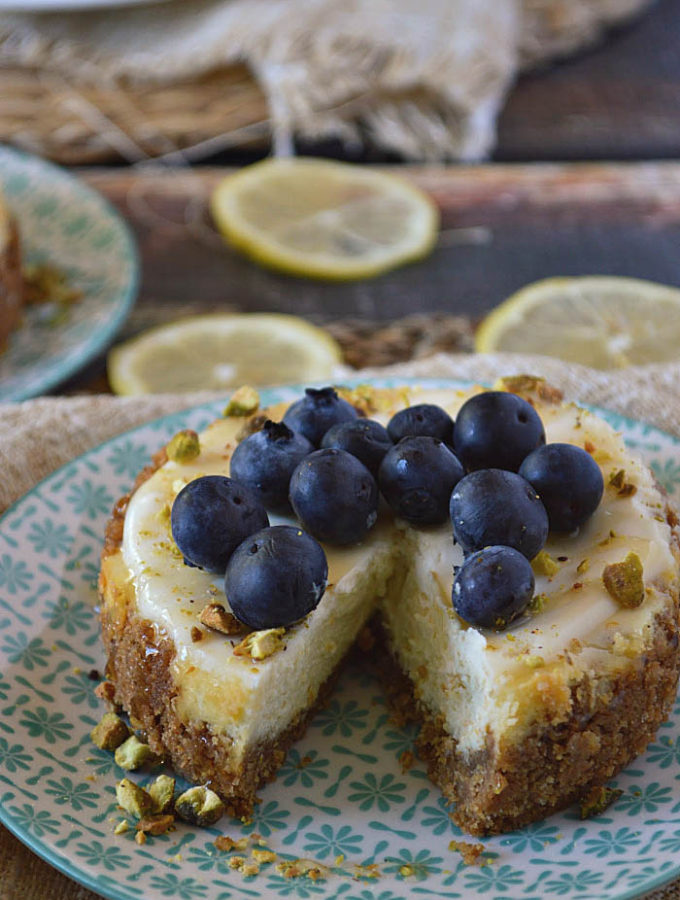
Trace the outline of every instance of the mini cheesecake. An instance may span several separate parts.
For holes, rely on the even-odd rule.
[[[168,460],[163,450],[141,475],[132,493],[118,504],[109,523],[100,576],[102,629],[115,696],[156,752],[193,781],[211,784],[238,816],[250,813],[258,786],[273,776],[290,746],[329,691],[339,666],[369,620],[378,639],[375,649],[391,700],[398,711],[422,722],[418,748],[432,779],[454,803],[457,824],[473,834],[505,832],[552,813],[601,785],[643,750],[671,708],[678,680],[678,522],[649,470],[602,419],[572,404],[563,404],[556,393],[538,380],[509,380],[505,385],[532,401],[543,421],[548,441],[574,443],[590,452],[603,471],[606,492],[595,514],[575,535],[552,535],[535,561],[536,595],[527,613],[502,632],[472,627],[458,617],[452,606],[453,567],[462,563],[462,552],[453,542],[451,526],[416,529],[384,512],[363,543],[346,549],[325,546],[329,567],[328,587],[317,608],[291,628],[246,633],[230,615],[221,579],[186,564],[171,537],[169,512],[176,493],[194,477],[229,473],[229,461],[240,435],[264,421],[262,415],[218,419],[200,437],[200,454],[186,463]],[[413,403],[436,403],[454,417],[464,401],[482,389],[434,391],[407,388],[393,390],[363,389],[346,394],[361,410],[385,424],[397,410]],[[631,555],[642,564],[642,603],[630,609],[606,583],[605,573]],[[284,407],[266,410],[269,418],[281,419]]]
[[[18,324],[21,316],[23,301],[23,284],[18,229],[5,204],[0,190],[0,351],[5,348],[9,335]]]

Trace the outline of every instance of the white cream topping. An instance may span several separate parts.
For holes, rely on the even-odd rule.
[[[525,724],[527,713],[517,702],[518,686],[526,684],[529,699],[557,666],[569,682],[595,667],[603,671],[625,664],[626,654],[644,647],[654,615],[669,601],[654,585],[675,580],[676,572],[662,500],[649,471],[606,423],[576,406],[540,406],[548,440],[592,445],[607,484],[610,473],[623,468],[636,493],[622,498],[609,486],[595,515],[577,535],[551,537],[545,549],[561,568],[552,578],[539,574],[535,591],[548,597],[544,610],[498,634],[467,627],[453,612],[450,601],[454,565],[462,562],[461,550],[453,545],[450,527],[416,531],[383,515],[365,543],[349,549],[327,548],[330,584],[316,611],[285,633],[285,649],[259,662],[232,654],[238,640],[210,631],[196,644],[190,635],[206,602],[226,602],[220,579],[185,565],[170,536],[167,512],[174,496],[186,481],[204,474],[227,473],[240,421],[231,419],[215,422],[201,436],[201,455],[189,464],[166,463],[133,495],[126,514],[122,552],[135,588],[139,612],[175,643],[176,710],[183,720],[204,720],[232,738],[238,748],[281,730],[315,699],[319,686],[340,661],[380,598],[393,648],[430,710],[443,715],[449,731],[468,749],[480,748],[488,732]],[[638,609],[623,609],[606,593],[601,576],[605,564],[621,561],[633,549],[643,562],[647,597]],[[439,403],[454,415],[471,391],[413,391],[411,401]],[[406,585],[396,593],[387,591],[390,574],[408,570]],[[375,417],[388,421],[393,411]]]

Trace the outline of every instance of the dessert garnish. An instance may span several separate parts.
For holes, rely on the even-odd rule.
[[[526,611],[534,595],[535,580],[529,561],[519,551],[507,546],[489,546],[468,556],[456,574],[452,591],[452,601],[455,612],[470,625],[498,630],[504,629],[512,621]]]
[[[110,751],[114,751],[130,737],[130,730],[126,722],[113,712],[107,712],[100,721],[90,733],[90,737],[94,744],[101,749]]]
[[[360,418],[355,420],[334,425],[326,433],[321,442],[321,448],[333,448],[345,450],[361,461],[375,478],[381,462],[388,450],[393,446],[393,442],[385,428],[377,421],[365,418]]]
[[[248,437],[237,446],[231,458],[230,471],[233,478],[256,493],[266,508],[273,510],[286,510],[290,508],[288,498],[290,480],[294,470],[299,463],[314,450],[313,446],[303,435],[294,433],[285,423],[276,423],[267,419],[261,429]]]
[[[200,453],[200,443],[198,435],[194,430],[187,429],[179,432],[173,436],[166,446],[166,451],[168,459],[180,463],[184,463],[189,462],[198,457]]]
[[[235,551],[228,564],[225,577],[225,592],[232,611],[240,621],[254,629],[267,629],[290,625],[301,619],[317,606],[326,588],[328,568],[325,552],[314,538],[297,526],[280,525],[263,529],[244,541]]]
[[[209,475],[192,480],[179,492],[172,506],[171,517],[172,535],[185,560],[194,565],[215,573],[223,574],[232,553],[243,540],[256,531],[269,525],[269,520],[264,507],[256,495],[248,488],[227,477],[219,475]]]
[[[378,500],[378,489],[374,478],[365,466],[355,457],[346,451],[338,449],[320,449],[307,456],[296,468],[292,475],[289,488],[290,501],[297,517],[305,529],[317,539],[335,545],[351,544],[359,542],[373,526],[377,520]]]
[[[527,456],[520,466],[519,472],[537,491],[547,512],[551,531],[570,533],[580,527],[593,513],[599,504],[604,490],[603,476],[599,467],[591,455],[576,445],[561,443],[549,443],[535,450]]]
[[[397,515],[413,525],[436,525],[447,521],[448,505],[451,492],[464,474],[464,470],[458,458],[443,441],[431,436],[415,436],[402,438],[385,456],[379,470],[379,482],[381,491],[390,506]]]
[[[127,739],[116,748],[114,755],[115,761],[120,767],[129,771],[133,771],[141,767],[147,762],[154,760],[155,756],[148,744],[142,742],[132,733]]]
[[[615,789],[604,786],[596,786],[591,789],[585,797],[581,800],[580,807],[580,819],[587,819],[599,815],[603,812],[619,798],[624,792],[620,789]]]
[[[516,472],[528,454],[545,443],[545,433],[542,421],[533,407],[520,396],[503,391],[488,391],[473,396],[463,404],[457,415],[454,428],[454,445],[458,456],[467,470],[490,468],[505,469]]]
[[[307,438],[314,446],[318,447],[325,433],[335,424],[356,419],[360,413],[351,404],[340,398],[333,387],[325,387],[320,389],[306,388],[305,397],[293,403],[284,414],[283,421],[291,429]]]
[[[207,827],[218,821],[224,813],[224,803],[217,794],[205,786],[201,785],[190,788],[179,796],[175,802],[175,811],[178,816],[189,823],[202,827]]]
[[[417,404],[399,411],[393,415],[387,426],[387,431],[392,441],[396,443],[405,437],[416,436],[429,436],[434,437],[449,445],[453,445],[453,436],[454,422],[450,415],[442,408],[434,404]]]
[[[225,407],[223,414],[225,417],[230,416],[249,416],[256,412],[259,407],[260,399],[259,394],[256,389],[248,385],[244,385],[236,390]]]
[[[644,599],[643,566],[637,553],[629,552],[623,561],[607,565],[603,571],[602,577],[605,587],[610,595],[619,603],[626,608],[635,608],[641,605]]]
[[[454,489],[450,499],[450,512],[455,540],[460,544],[465,552],[474,552],[490,545],[502,545],[514,548],[531,561],[542,549],[548,536],[548,516],[537,492],[520,474],[496,468],[476,470],[465,476]]]

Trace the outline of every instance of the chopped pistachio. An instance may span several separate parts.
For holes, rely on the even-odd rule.
[[[544,610],[549,598],[545,593],[534,595],[528,606],[529,612],[534,615],[539,614]],[[508,639],[510,640],[512,636],[508,634]]]
[[[630,552],[622,562],[606,565],[603,571],[602,577],[606,590],[616,601],[626,608],[634,608],[641,605],[645,595],[643,577],[643,567],[639,556],[635,552]]]
[[[153,801],[150,795],[138,785],[126,778],[124,778],[116,784],[116,797],[118,805],[129,814],[139,819],[143,818],[152,811],[153,805]]]
[[[114,829],[113,833],[117,835],[126,833],[129,829],[129,822],[125,819],[121,819],[117,824]]]
[[[141,831],[137,831],[135,835],[135,842],[140,846],[145,844],[147,840],[146,834]]]
[[[224,410],[223,417],[242,417],[249,416],[256,412],[259,407],[260,402],[260,398],[256,389],[248,385],[244,385],[235,391]]]
[[[265,850],[256,848],[252,850],[252,855],[254,859],[260,863],[270,863],[275,862],[276,858],[276,853],[270,850]]]
[[[560,567],[557,562],[548,552],[541,550],[531,561],[532,568],[535,574],[552,577],[559,571]]]
[[[399,869],[399,874],[403,877],[410,877],[415,874],[415,870],[412,865],[407,864],[403,864]]]
[[[208,603],[201,612],[199,616],[199,621],[207,627],[227,635],[239,635],[243,634],[249,629],[242,623],[220,603]]]
[[[191,461],[198,457],[200,453],[200,442],[198,434],[189,428],[176,433],[166,446],[167,458],[178,463],[186,463]]]
[[[148,761],[155,758],[151,749],[147,744],[143,743],[133,734],[124,741],[115,751],[114,759],[117,765],[126,770],[133,771],[139,768]]]
[[[525,397],[534,395],[541,400],[552,403],[560,403],[563,397],[562,392],[548,383],[544,378],[528,374],[520,374],[518,375],[501,377],[493,384],[493,389],[510,392]]]
[[[233,650],[234,655],[239,656],[248,656],[256,660],[260,660],[269,657],[284,646],[282,637],[285,633],[285,628],[279,627],[253,632],[246,636]]]
[[[624,469],[619,469],[611,473],[608,484],[616,490],[618,496],[623,497],[631,496],[636,493],[637,489],[635,485],[626,481],[626,474]]]
[[[142,818],[136,825],[136,829],[146,834],[157,835],[164,834],[171,829],[175,821],[174,816],[170,814],[156,815]]]
[[[205,786],[197,786],[187,790],[178,797],[175,803],[175,809],[178,816],[189,823],[203,827],[210,826],[219,820],[224,812],[224,804],[217,794]]]
[[[579,574],[583,574],[588,571],[590,566],[590,562],[588,558],[584,558],[577,566],[577,571]]]
[[[587,819],[598,815],[603,812],[622,795],[623,791],[620,789],[614,789],[603,786],[598,786],[591,789],[587,795],[581,800],[580,807],[580,819]]]
[[[147,790],[153,800],[154,810],[155,814],[162,814],[168,812],[172,807],[174,798],[175,784],[175,779],[165,774],[160,774]]]
[[[128,726],[119,716],[112,712],[106,713],[98,724],[90,733],[90,737],[94,744],[101,749],[109,751],[116,750],[121,744],[127,740],[130,734],[130,730]]]
[[[236,442],[239,443],[246,439],[253,434],[263,429],[264,425],[268,418],[266,414],[255,414],[246,419],[243,425],[236,435]]]

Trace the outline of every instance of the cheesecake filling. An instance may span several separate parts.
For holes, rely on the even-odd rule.
[[[209,474],[229,474],[229,463],[243,419],[220,419],[201,434],[201,454],[190,463],[167,462],[133,494],[126,514],[121,552],[134,588],[139,616],[151,621],[177,647],[173,667],[175,712],[184,723],[208,722],[213,731],[231,738],[236,758],[251,745],[279,733],[315,701],[319,687],[335,669],[378,604],[393,653],[414,684],[418,698],[438,717],[465,752],[481,749],[490,734],[518,737],[532,724],[536,708],[549,706],[554,722],[569,712],[568,688],[586,675],[596,680],[628,665],[649,643],[655,616],[668,607],[667,590],[678,578],[664,502],[650,472],[604,421],[573,405],[537,404],[549,441],[571,442],[589,450],[602,467],[606,488],[600,507],[578,534],[550,536],[545,551],[553,562],[553,575],[536,574],[540,610],[499,633],[469,627],[456,616],[451,604],[453,566],[462,563],[462,552],[453,543],[450,525],[418,531],[396,521],[385,511],[364,543],[347,549],[326,547],[329,567],[328,588],[318,607],[300,623],[286,630],[283,648],[262,661],[234,655],[233,648],[240,639],[205,630],[200,642],[191,639],[200,611],[209,602],[226,603],[221,578],[185,565],[169,531],[169,511],[175,495],[190,479]],[[605,565],[622,561],[630,550],[638,554],[643,565],[646,596],[640,608],[624,609],[607,593],[601,576]],[[427,391],[411,389],[402,393],[412,402],[439,403],[454,417],[462,404],[475,391]],[[610,477],[621,471],[634,490],[608,485]],[[397,406],[374,417],[387,423]],[[267,410],[271,418],[280,419],[286,407]],[[272,525],[293,521],[271,516]],[[399,590],[388,590],[392,578]]]

